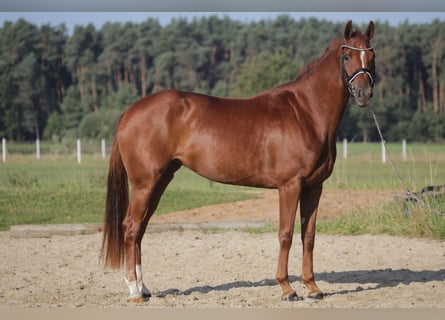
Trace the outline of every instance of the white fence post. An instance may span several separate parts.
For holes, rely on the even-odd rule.
[[[343,159],[347,159],[347,140],[345,137],[343,140]]]
[[[77,163],[80,164],[81,162],[81,144],[80,139],[77,139]]]
[[[386,156],[385,141],[382,141],[381,146],[381,147],[382,163],[385,164],[386,162]]]
[[[6,139],[4,138],[2,138],[2,162],[5,163],[6,161]]]
[[[102,158],[103,159],[107,158],[106,157],[106,143],[105,139],[102,139],[101,142]]]
[[[406,141],[404,138],[402,141],[402,158],[405,162],[407,159],[407,154],[406,145]]]
[[[36,159],[39,160],[40,160],[40,141],[37,137],[36,142]]]

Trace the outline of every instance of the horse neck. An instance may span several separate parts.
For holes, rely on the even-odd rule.
[[[295,82],[296,95],[303,95],[306,101],[310,101],[311,112],[315,112],[316,116],[314,120],[320,122],[321,126],[328,130],[328,134],[334,138],[348,101],[349,96],[343,80],[341,76],[340,65],[340,44],[330,49],[319,59],[313,65],[310,72]]]

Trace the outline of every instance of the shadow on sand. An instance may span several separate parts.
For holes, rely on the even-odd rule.
[[[337,292],[325,293],[325,296],[337,295],[369,290],[377,290],[382,288],[395,287],[400,284],[408,285],[412,283],[426,283],[432,281],[445,281],[445,269],[435,270],[414,271],[407,269],[400,269],[396,270],[390,269],[380,269],[376,270],[361,270],[355,271],[327,272],[315,274],[316,281],[324,281],[329,283],[338,284],[358,283],[359,284],[376,284],[373,287],[363,288],[359,286],[351,290],[342,290]],[[163,291],[156,294],[157,297],[162,298],[168,295],[189,295],[193,293],[201,293],[205,294],[214,291],[226,291],[236,288],[245,288],[269,286],[276,286],[278,285],[275,279],[265,279],[258,281],[238,281],[212,286],[206,285],[193,287],[182,291],[174,288]],[[300,277],[294,276],[290,276],[288,281],[295,282],[300,281]]]

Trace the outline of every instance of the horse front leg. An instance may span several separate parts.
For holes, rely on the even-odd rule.
[[[322,191],[322,184],[314,188],[303,191],[300,198],[301,231],[301,237],[303,248],[302,275],[301,279],[303,284],[308,288],[309,292],[308,297],[316,299],[323,299],[323,292],[316,286],[313,269],[313,252],[315,241],[315,233],[316,223],[319,201]]]
[[[280,246],[278,264],[276,278],[282,289],[282,295],[280,299],[290,301],[299,299],[295,291],[289,283],[288,274],[288,267],[289,253],[292,243],[295,220],[300,191],[300,183],[293,183],[279,188],[279,206],[280,210],[279,227],[279,240]]]

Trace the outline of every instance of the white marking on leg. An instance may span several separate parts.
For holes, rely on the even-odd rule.
[[[145,285],[143,282],[143,279],[141,265],[136,265],[136,270],[137,282],[138,288],[143,297],[149,297],[151,296],[151,292],[149,290]]]
[[[141,265],[136,265],[136,275],[138,283],[141,282],[142,282],[143,278],[142,274]]]
[[[130,281],[126,278],[125,277],[125,281],[129,289],[130,295],[129,293],[128,299],[139,297],[141,296],[141,294],[138,288],[137,282],[136,280],[132,281]]]

